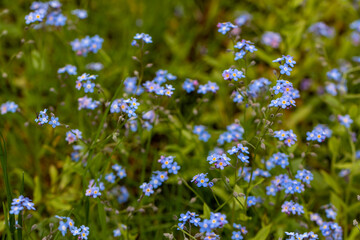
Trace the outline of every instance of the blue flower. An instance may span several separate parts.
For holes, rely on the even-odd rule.
[[[71,233],[73,236],[77,236],[81,234],[81,229],[76,227],[74,227],[71,229]]]
[[[327,208],[329,209],[325,209],[326,217],[330,219],[335,220],[337,215],[337,212],[332,208]]]
[[[187,93],[190,93],[194,91],[195,89],[195,85],[197,85],[197,81],[196,80],[186,79],[183,84],[182,87]]]
[[[328,38],[332,38],[333,37],[335,32],[334,29],[334,28],[328,26],[323,22],[317,22],[310,26],[308,30],[309,32],[314,34],[318,36],[323,36]]]
[[[225,23],[219,23],[217,24],[218,30],[218,32],[222,33],[224,35],[228,32],[232,30],[233,29],[237,28],[237,26],[232,24],[233,23],[227,22],[223,22]]]
[[[59,26],[64,26],[66,23],[67,17],[62,14],[63,13],[57,12],[52,12],[47,16],[46,25]]]
[[[118,237],[121,236],[121,232],[120,229],[117,229],[113,230],[113,235],[114,237]]]
[[[115,181],[116,176],[111,172],[112,173],[107,174],[105,177],[106,180],[111,183],[114,183]]]
[[[243,58],[245,56],[246,52],[244,50],[240,50],[240,51],[235,53],[235,57],[234,60],[236,61]]]
[[[254,196],[248,196],[247,201],[247,207],[250,207],[256,205],[256,204],[261,202],[261,198],[258,198]]]
[[[239,26],[243,26],[244,25],[252,19],[252,15],[246,12],[245,12],[235,19],[235,23]]]
[[[173,162],[169,169],[169,173],[177,174],[179,169],[180,169],[180,165],[179,167],[177,162]]]
[[[15,103],[11,101],[7,101],[6,103],[1,104],[0,109],[1,109],[1,113],[2,115],[7,113],[10,112],[15,113],[18,108],[18,105]]]
[[[104,40],[97,35],[96,35],[92,37],[86,36],[85,38],[81,39],[76,39],[69,43],[72,47],[72,50],[76,52],[78,54],[76,55],[88,56],[86,55],[90,52],[96,53],[102,48],[102,44]]]
[[[64,237],[67,232],[67,224],[62,221],[61,222],[60,220],[58,229],[62,234]]]
[[[291,214],[296,215],[294,214],[300,215],[304,213],[304,211],[303,206],[299,205],[299,204],[292,201],[285,201],[282,206],[282,212],[286,213],[287,214]]]
[[[248,158],[249,160],[249,156],[245,155],[242,153],[240,153],[237,157],[244,163],[249,163]]]
[[[72,129],[74,130],[71,130],[66,133],[66,137],[65,140],[70,144],[80,139],[82,139],[82,132],[77,129]]]
[[[95,83],[93,83],[89,80],[84,84],[83,85],[85,94],[86,93],[91,92],[91,93],[94,92]]]
[[[75,75],[77,74],[77,70],[76,66],[75,66],[68,64],[67,65],[63,67],[58,69],[57,73],[59,74],[67,72],[70,75]]]
[[[242,236],[240,231],[234,231],[233,230],[231,239],[236,240],[242,240],[243,238],[243,236]]]
[[[342,73],[337,69],[335,68],[327,72],[327,76],[329,80],[334,80],[338,82],[341,82],[342,78]]]
[[[59,120],[58,122],[58,117],[56,117],[52,116],[50,121],[49,124],[52,125],[53,128],[55,128],[55,127],[60,125]]]
[[[84,19],[88,17],[87,11],[82,9],[74,9],[76,10],[72,10],[71,13],[76,16],[80,19]]]
[[[143,183],[140,187],[145,195],[148,196],[149,196],[154,193],[154,191],[153,186],[149,183]]]
[[[274,32],[266,31],[262,36],[261,40],[263,44],[264,44],[273,48],[278,48],[282,40],[282,39],[279,33]]]
[[[209,179],[205,176],[207,176],[207,172],[206,174],[201,173],[196,175],[195,175],[191,181],[191,182],[195,182],[193,183],[197,184],[197,187],[207,187],[208,185]]]
[[[290,76],[290,71],[292,71],[292,69],[286,64],[282,65],[280,65],[280,74],[285,74],[289,76]]]
[[[349,115],[343,115],[345,116],[339,115],[338,114],[338,119],[341,125],[345,126],[346,128],[350,128],[350,126],[353,122],[353,121],[350,117]]]
[[[134,41],[136,42],[132,42],[132,46],[136,46],[137,44],[137,40],[141,40],[143,42],[149,44],[147,43],[152,43],[152,37],[150,35],[143,33],[137,33],[134,37]]]

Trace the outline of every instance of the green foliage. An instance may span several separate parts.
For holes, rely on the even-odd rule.
[[[71,216],[79,226],[83,224],[91,228],[91,239],[111,239],[114,229],[127,225],[128,229],[122,229],[122,239],[162,239],[165,232],[172,232],[177,239],[182,239],[184,233],[176,230],[174,217],[187,211],[195,211],[208,219],[211,212],[227,213],[229,223],[240,222],[249,229],[248,240],[284,238],[284,231],[319,231],[309,219],[309,213],[320,211],[323,204],[333,204],[338,210],[337,222],[344,228],[344,239],[358,239],[360,235],[358,230],[352,226],[352,220],[359,217],[360,204],[356,198],[360,188],[360,164],[354,153],[360,148],[359,141],[352,142],[352,132],[359,138],[360,118],[360,93],[359,67],[350,59],[360,53],[351,43],[349,24],[359,17],[358,2],[345,0],[323,1],[280,0],[240,1],[215,0],[201,1],[128,0],[88,1],[62,1],[64,13],[72,20],[66,27],[35,30],[24,25],[24,18],[29,12],[30,1],[16,0],[2,0],[0,6],[0,104],[10,100],[19,104],[20,113],[0,115],[1,142],[0,147],[1,172],[0,177],[0,198],[3,209],[0,214],[0,233],[8,239],[42,239],[47,236],[57,239],[66,239],[57,230],[59,220],[53,216]],[[234,104],[229,96],[233,93],[227,82],[221,78],[222,71],[233,65],[233,55],[225,51],[232,48],[232,43],[216,31],[217,22],[233,21],[244,10],[254,15],[251,23],[242,29],[241,38],[254,41],[258,50],[248,63],[254,61],[246,72],[248,80],[266,77],[275,82],[272,71],[277,65],[271,61],[282,55],[291,54],[298,63],[290,76],[294,86],[303,88],[296,109],[283,111],[283,121],[276,117],[270,130],[293,129],[299,138],[295,147],[285,150],[294,156],[287,171],[293,175],[301,168],[311,169],[314,179],[301,200],[306,204],[305,218],[290,219],[281,213],[281,201],[286,197],[283,193],[279,199],[267,196],[264,187],[270,184],[269,179],[257,179],[250,184],[242,180],[237,182],[236,171],[227,169],[222,175],[217,171],[210,171],[205,157],[217,145],[216,140],[228,125],[237,121],[244,126],[249,144],[259,143],[257,155],[253,156],[254,164],[263,167],[262,160],[281,150],[265,128],[262,121],[268,116],[260,108]],[[153,38],[153,44],[149,46],[145,61],[154,65],[144,70],[144,80],[152,80],[157,69],[165,69],[177,76],[175,100],[147,97],[143,102],[154,108],[159,116],[159,124],[149,132],[125,133],[125,123],[109,113],[110,105],[103,104],[99,112],[77,111],[77,98],[84,96],[74,89],[74,79],[58,77],[56,73],[58,68],[71,64],[78,66],[78,73],[86,72],[86,63],[101,62],[105,69],[98,73],[102,92],[97,95],[105,104],[123,96],[123,80],[139,69],[139,64],[131,59],[139,53],[129,45],[136,32],[149,33]],[[130,199],[126,204],[118,204],[115,199],[90,199],[84,195],[89,180],[104,176],[116,162],[127,169],[127,178],[111,187],[124,185],[129,189]],[[63,140],[68,129],[64,126],[55,129],[38,126],[34,121],[37,112],[50,107],[63,124],[84,130],[85,139],[82,143],[86,157],[76,164],[69,156],[73,149]],[[161,191],[153,198],[140,198],[139,184],[150,179],[152,171],[160,169],[157,160],[162,155],[174,155],[182,170],[178,176],[171,176]],[[326,82],[326,72],[342,65],[350,65],[344,75],[347,80],[348,93],[336,96],[321,94]],[[104,38],[104,46],[100,51],[85,58],[76,56],[68,43],[76,38],[96,34]],[[203,97],[187,94],[180,87],[185,78],[197,79],[201,85],[211,80],[220,86],[219,93]],[[16,230],[14,215],[9,214],[12,199],[22,194],[33,199],[37,210],[31,212],[33,217],[21,216],[17,219],[21,228]],[[333,132],[332,137],[318,147],[305,141],[307,132],[318,124],[328,124]],[[322,20],[335,28],[336,36],[331,39],[319,38],[308,33],[309,25]],[[199,172],[209,172],[209,177],[219,179],[212,190],[197,188],[190,180]],[[266,31],[279,32],[283,40],[278,50],[261,44],[261,35]],[[192,133],[193,125],[204,124],[211,129],[212,138],[205,145]],[[265,199],[263,209],[247,209],[244,195],[255,194]],[[347,130],[336,121],[337,115],[349,114],[355,123]],[[76,20],[70,12],[77,7],[88,10],[89,17],[85,20]],[[350,169],[350,173],[345,178],[339,176],[340,171]],[[225,239],[229,239],[230,226],[224,229]],[[309,87],[303,87],[304,79],[310,79]],[[265,106],[267,100],[261,99],[260,106]],[[80,162],[87,158],[86,168]]]

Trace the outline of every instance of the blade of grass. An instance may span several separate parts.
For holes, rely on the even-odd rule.
[[[11,209],[11,205],[12,197],[8,174],[7,169],[7,159],[6,142],[1,132],[0,134],[1,140],[0,147],[0,156],[1,164],[3,172],[3,176],[5,185],[6,193],[7,197],[8,209]],[[15,232],[15,218],[13,214],[8,214],[10,215],[9,219],[10,223],[10,231],[9,239],[11,239]],[[8,228],[9,224],[5,227]],[[7,218],[7,215],[5,215],[5,218]]]

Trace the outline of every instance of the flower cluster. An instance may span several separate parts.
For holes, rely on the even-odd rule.
[[[142,45],[144,43],[149,44],[147,43],[152,43],[152,38],[149,34],[141,33],[137,33],[134,37],[134,39],[131,43],[132,46],[136,46],[139,47],[139,45],[138,41],[141,41]]]
[[[237,28],[237,26],[229,22],[225,22],[223,23],[218,23],[217,26],[218,28],[218,32],[222,33],[224,35],[228,32],[232,30],[233,29]]]
[[[233,225],[234,229],[239,230],[241,231],[233,231],[232,234],[232,238],[230,239],[235,240],[241,240],[243,239],[243,235],[246,235],[247,234],[247,230],[245,226],[243,226],[240,224],[233,223]]]
[[[171,97],[173,93],[173,90],[175,90],[171,84],[165,84],[165,87],[160,85],[164,83],[165,83],[169,80],[175,80],[178,78],[177,77],[173,75],[166,70],[158,70],[156,73],[156,77],[151,81],[146,81],[143,85],[147,92],[152,92],[160,96],[165,95],[169,97]],[[142,92],[141,90],[134,87],[132,87],[131,92],[136,93],[140,91]]]
[[[198,81],[197,80],[193,80],[188,78],[183,82],[182,87],[187,93],[191,93],[191,92],[195,91],[195,87],[199,85]]]
[[[284,174],[275,177],[275,179],[271,181],[271,185],[267,187],[266,186],[267,194],[268,195],[275,196],[278,191],[284,190],[286,194],[290,194],[299,193],[303,192],[305,189],[303,184],[302,183],[295,180],[290,179],[288,175]]]
[[[263,44],[269,46],[273,48],[278,48],[280,44],[282,41],[281,35],[280,34],[275,32],[267,31],[262,36],[261,40]]]
[[[97,35],[93,36],[94,37],[87,36],[84,38],[80,39],[76,39],[70,43],[72,47],[72,50],[76,52],[77,55],[81,55],[85,57],[89,52],[96,53],[102,48],[102,44],[104,40]]]
[[[248,86],[246,93],[242,91],[243,92],[234,91],[232,95],[233,97],[233,101],[237,103],[242,103],[244,99],[244,96],[246,96],[254,98],[258,97],[261,93],[266,91],[268,87],[271,83],[268,79],[264,78],[260,78],[252,81]]]
[[[127,202],[129,198],[129,193],[126,187],[122,186],[117,186],[113,188],[112,188],[110,192],[109,191],[110,195],[116,196],[118,203],[122,204],[123,203]]]
[[[217,141],[218,143],[218,144],[222,145],[226,142],[231,143],[229,142],[235,141],[242,140],[242,138],[244,131],[243,127],[240,126],[240,124],[235,123],[227,126],[227,131],[221,134],[220,135]]]
[[[347,93],[347,80],[342,77],[342,73],[336,68],[333,69],[327,72],[327,77],[330,81],[334,81],[332,82],[326,82],[325,91],[334,96],[336,96],[339,92],[339,94],[343,94]]]
[[[308,170],[304,169],[302,170],[298,170],[296,175],[295,178],[299,179],[301,181],[307,184],[311,184],[310,183],[313,179],[313,174]]]
[[[132,97],[129,99],[115,99],[112,103],[110,108],[110,112],[113,113],[118,113],[123,112],[127,114],[129,118],[133,118],[132,117],[136,118],[137,116],[137,114],[135,112],[140,104],[141,103],[138,103],[136,98]]]
[[[239,50],[234,52],[235,56],[234,60],[236,61],[243,58],[247,53],[252,53],[256,51],[258,51],[257,50],[252,42],[244,39],[240,40],[242,41],[237,42],[234,46],[235,49],[237,49]]]
[[[198,94],[205,94],[209,92],[215,93],[219,90],[219,86],[215,83],[210,81],[208,81],[208,83],[200,85],[199,84],[199,89],[197,91]]]
[[[244,167],[239,169],[239,176],[243,176],[245,181],[250,182],[250,179],[255,180],[258,176],[265,177],[270,177],[271,175],[268,171],[264,171],[264,170],[258,168],[254,170],[253,169],[252,176],[251,178],[251,172],[252,168],[250,167]]]
[[[236,25],[241,26],[242,26],[251,21],[252,17],[252,15],[246,12],[244,12],[244,13],[240,15],[240,16],[236,18],[234,22],[235,22]]]
[[[278,59],[273,60],[273,62],[276,62],[281,64],[279,68],[280,68],[280,73],[281,75],[286,74],[288,76],[290,76],[290,72],[292,71],[292,66],[293,68],[296,63],[296,61],[294,61],[292,56],[289,55],[285,56],[284,55],[280,58],[276,58]]]
[[[333,37],[335,32],[334,28],[330,27],[323,22],[319,22],[315,23],[309,27],[308,31],[313,34],[319,36],[328,37],[326,38],[331,38]]]
[[[342,239],[342,229],[337,223],[333,222],[323,222],[320,228],[322,235],[328,239]]]
[[[81,150],[84,148],[80,145],[73,145],[73,150],[74,150],[71,154],[71,159],[76,162],[78,162],[80,159],[80,150]]]
[[[356,46],[358,46],[360,42],[360,19],[353,21],[350,25],[350,29],[354,30],[353,31],[351,34],[352,43]]]
[[[86,69],[96,71],[101,71],[104,67],[102,63],[98,62],[94,62],[87,64],[85,67]]]
[[[282,205],[282,212],[287,214],[289,215],[291,214],[296,215],[294,214],[300,215],[304,213],[304,207],[299,204],[291,200],[289,201],[285,201]]]
[[[56,116],[52,113],[51,112],[51,117],[49,121],[49,116],[47,114],[47,109],[43,109],[45,110],[41,111],[35,120],[36,123],[38,123],[38,125],[42,126],[47,123],[53,127],[54,129],[57,125],[58,127],[60,124],[58,120],[58,117],[54,117]]]
[[[276,166],[280,166],[285,169],[285,167],[289,165],[288,156],[289,158],[289,156],[283,153],[279,152],[274,154],[273,154],[267,162],[266,160],[266,166],[267,170],[270,170]]]
[[[194,212],[187,211],[185,214],[181,213],[180,216],[181,217],[177,220],[179,221],[178,225],[178,229],[183,229],[185,228],[185,224],[189,222],[189,223],[194,225],[194,226],[198,227],[200,222],[201,222],[201,219],[197,216],[200,216]]]
[[[96,197],[101,196],[101,192],[99,191],[103,191],[105,188],[104,183],[99,181],[101,180],[99,179],[97,179],[97,183],[93,178],[89,183],[88,188],[86,191],[85,196],[91,197],[94,198],[98,198]]]
[[[177,174],[180,169],[180,167],[177,162],[174,161],[174,157],[172,156],[164,157],[166,156],[161,156],[159,160],[158,161],[161,165],[162,169],[166,169],[166,171],[154,171],[152,175],[149,183],[144,182],[140,187],[140,188],[146,196],[149,196],[154,193],[154,189],[156,189],[161,186],[163,182],[164,182],[168,179],[168,175],[169,173],[173,174]]]
[[[66,137],[65,140],[69,143],[67,144],[71,144],[76,141],[80,139],[82,139],[82,132],[80,130],[76,129],[73,129],[71,130],[66,133]]]
[[[285,130],[274,131],[274,137],[279,139],[277,140],[283,141],[284,139],[284,144],[288,146],[289,147],[294,144],[297,140],[297,136],[294,134],[292,130],[284,131]]]
[[[77,73],[77,68],[78,67],[68,64],[63,67],[58,69],[57,73],[59,74],[66,73],[69,75],[76,75]]]
[[[97,108],[100,104],[100,101],[94,100],[90,97],[84,96],[85,97],[78,98],[78,110],[84,109],[93,110]]]
[[[74,9],[76,10],[72,10],[71,13],[76,16],[80,19],[84,19],[88,17],[87,11],[83,9]]]
[[[199,136],[199,140],[206,142],[208,141],[208,139],[212,136],[205,130],[205,126],[201,125],[198,125],[194,126],[194,128],[193,133]]]
[[[6,102],[2,104],[1,103],[0,109],[1,107],[1,113],[2,115],[7,113],[10,112],[15,113],[17,111],[18,107],[18,106],[15,102],[9,101]]]
[[[271,83],[268,79],[264,78],[258,78],[260,79],[253,80],[248,86],[247,94],[252,97],[254,98],[258,97],[259,94],[267,89],[267,88]]]
[[[245,78],[245,76],[242,71],[240,71],[234,68],[229,68],[231,69],[224,70],[222,74],[222,75],[225,81],[226,80],[230,80],[230,81],[232,80],[237,81],[242,78]]]
[[[87,93],[93,93],[94,91],[95,83],[92,82],[92,80],[96,80],[97,76],[98,75],[92,75],[85,73],[81,74],[83,75],[77,77],[76,86],[74,87],[78,90],[81,90],[79,89],[84,88],[84,92]]]
[[[239,158],[241,162],[245,163],[249,163],[248,159],[249,159],[248,153],[249,155],[248,147],[246,147],[241,144],[237,144],[237,146],[233,146],[228,152],[230,155],[237,154],[238,160]]]
[[[214,164],[216,168],[223,170],[226,166],[230,165],[230,158],[225,155],[227,154],[222,154],[222,155],[214,153],[207,157],[207,162],[208,160],[209,164]]]
[[[273,107],[284,108],[282,109],[288,108],[292,106],[296,106],[295,103],[295,99],[299,98],[300,97],[299,92],[298,90],[293,88],[293,84],[290,82],[286,80],[277,80],[277,84],[273,87],[274,93],[276,95],[280,93],[283,95],[281,97],[274,100],[271,100],[271,102],[268,107]]]
[[[209,182],[209,178],[207,178],[207,173],[203,174],[205,173],[201,173],[196,175],[192,178],[191,182],[194,182],[197,186],[198,187],[209,187],[207,186],[211,187],[213,186],[213,182]]]
[[[35,210],[34,205],[34,203],[32,203],[31,199],[28,198],[23,196],[24,195],[20,195],[19,198],[16,198],[12,200],[10,212],[8,213],[15,215],[17,215],[25,208],[29,210]]]
[[[111,183],[114,183],[116,179],[116,177],[117,176],[121,179],[125,178],[127,175],[124,168],[121,166],[117,164],[116,164],[112,166],[112,169],[115,171],[116,175],[113,172],[110,173],[105,176],[105,180],[106,180]]]
[[[134,94],[139,95],[143,93],[144,92],[144,88],[143,90],[142,86],[137,86],[137,77],[129,77],[125,79],[124,84],[124,89],[126,93],[130,94]]]
[[[35,22],[46,24],[44,25],[57,26],[64,26],[66,23],[67,17],[64,16],[61,12],[61,3],[55,0],[51,0],[53,1],[45,2],[33,2],[30,8],[33,11],[29,13],[29,14],[25,16],[25,23],[28,24],[37,23]],[[37,25],[34,27],[38,28],[41,27]]]
[[[228,222],[226,219],[226,215],[218,212],[216,213],[211,212],[210,214],[210,218],[209,219],[205,219],[201,222],[199,224],[200,228],[200,232],[212,233],[214,230],[218,229],[223,228],[224,225],[228,223]]]
[[[319,239],[317,234],[316,234],[312,232],[306,232],[302,234],[293,232],[285,232],[286,235],[290,237],[285,240],[315,240]]]
[[[319,124],[319,125],[316,126],[311,132],[307,132],[306,134],[307,136],[306,140],[309,141],[318,141],[319,143],[325,141],[326,138],[330,138],[332,134],[332,132],[327,126]]]
[[[323,220],[322,219],[318,213],[311,213],[310,216],[310,220],[316,222],[317,225],[321,225],[323,224]]]
[[[87,240],[90,232],[89,231],[89,227],[84,226],[86,225],[81,225],[80,227],[76,227],[73,220],[69,217],[58,216],[54,216],[59,219],[60,219],[59,224],[58,230],[60,231],[63,236],[65,236],[67,232],[68,229],[72,235],[78,237],[78,239],[83,239]]]

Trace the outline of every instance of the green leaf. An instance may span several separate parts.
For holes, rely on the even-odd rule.
[[[35,50],[34,50],[32,51],[31,52],[31,56],[32,64],[35,70],[40,71],[44,70],[45,66],[45,62],[43,58],[41,56],[39,52]]]
[[[245,215],[246,214],[241,213],[239,216],[239,220],[242,221],[248,221],[252,219],[253,218]]]
[[[255,237],[250,240],[266,240],[271,231],[271,224],[269,225],[264,227],[257,233]]]
[[[334,137],[331,137],[328,143],[329,147],[329,149],[333,157],[336,158],[338,154],[340,144],[340,140]]]
[[[104,209],[104,205],[101,202],[99,198],[97,199],[98,201],[98,209],[99,219],[101,226],[103,237],[104,237],[107,231],[106,230],[106,214]]]
[[[204,203],[203,206],[203,218],[208,219],[210,218],[210,209],[207,205],[207,204]]]
[[[41,201],[42,195],[41,188],[41,184],[40,180],[38,176],[35,176],[34,180],[35,186],[33,196],[34,194],[34,197],[33,202],[35,203],[39,203]]]
[[[335,179],[326,172],[323,170],[321,170],[321,173],[325,181],[336,193],[340,195],[342,191],[340,186],[338,184]]]

